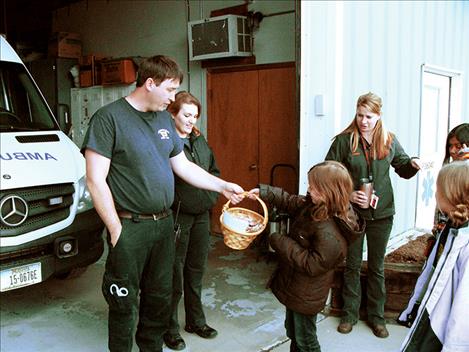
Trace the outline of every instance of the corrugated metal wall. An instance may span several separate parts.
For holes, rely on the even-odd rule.
[[[395,133],[409,155],[417,155],[420,123],[420,86],[421,64],[429,64],[462,72],[463,81],[461,121],[469,121],[469,90],[468,84],[469,62],[469,2],[465,1],[371,1],[319,2],[301,1],[301,117],[300,156],[301,170],[300,189],[306,190],[306,173],[311,165],[322,160],[330,144],[330,139],[348,125],[354,117],[356,98],[371,90],[383,98],[383,120],[388,128]],[[393,233],[399,233],[413,227],[415,214],[416,182],[415,178],[409,181],[393,176],[397,211]],[[324,95],[326,112],[324,116],[315,116],[314,99],[316,95]]]

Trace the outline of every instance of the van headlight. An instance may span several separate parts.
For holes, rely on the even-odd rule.
[[[93,204],[92,200],[91,195],[86,185],[86,176],[83,176],[78,182],[79,195],[80,197],[78,203],[77,209],[77,213],[81,213],[85,211],[89,210],[93,208]]]

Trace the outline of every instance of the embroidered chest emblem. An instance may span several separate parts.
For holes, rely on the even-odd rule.
[[[157,131],[159,132],[157,133],[161,136],[160,138],[161,140],[165,139],[169,139],[169,131],[166,129],[161,129]]]

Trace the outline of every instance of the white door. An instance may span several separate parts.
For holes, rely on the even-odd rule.
[[[436,204],[435,197],[437,174],[441,167],[445,152],[445,144],[449,126],[450,84],[451,77],[439,74],[423,71],[422,76],[422,94],[420,130],[419,154],[422,159],[426,161],[426,165],[432,165],[431,167],[421,170],[418,175],[416,219],[415,227],[421,229],[430,230],[433,226],[434,213]]]

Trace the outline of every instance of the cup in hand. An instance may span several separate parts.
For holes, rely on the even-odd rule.
[[[364,208],[369,208],[370,200],[371,202],[371,197],[373,193],[373,184],[370,180],[369,178],[363,178],[361,179],[360,180],[360,191],[364,192],[367,198],[367,201],[365,206],[362,207]]]

